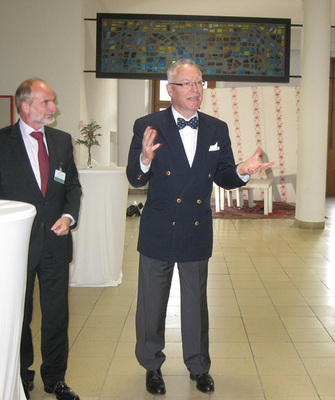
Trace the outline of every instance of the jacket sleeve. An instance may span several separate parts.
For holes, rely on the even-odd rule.
[[[82,193],[81,187],[78,176],[78,172],[74,160],[72,143],[70,139],[68,149],[68,170],[65,188],[65,197],[63,210],[63,214],[70,214],[74,219],[77,223],[79,217],[80,201]],[[76,224],[70,227],[75,228]]]
[[[246,184],[239,176],[237,172],[237,166],[235,162],[228,130],[228,127],[226,123],[222,121],[215,121],[218,125],[218,130],[220,133],[220,143],[221,143],[217,165],[216,172],[215,171],[214,181],[217,185],[222,187],[228,190],[236,188],[242,186]]]

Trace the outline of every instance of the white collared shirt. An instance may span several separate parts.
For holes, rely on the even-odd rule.
[[[19,121],[19,125],[22,136],[24,143],[30,162],[32,168],[37,182],[41,189],[41,182],[39,166],[38,157],[38,141],[30,135],[35,130],[20,119]],[[39,129],[43,134],[43,140],[45,144],[48,153],[48,149],[45,137],[44,130],[44,125]]]
[[[192,167],[193,162],[196,151],[197,144],[198,130],[199,129],[194,129],[187,125],[184,128],[179,130],[180,135],[183,143],[184,148],[190,167]],[[175,110],[172,105],[172,112],[176,123],[177,125],[177,118],[181,118],[185,119],[180,113]],[[185,120],[188,121],[194,117],[198,117],[198,113],[196,111],[195,113],[189,120]]]

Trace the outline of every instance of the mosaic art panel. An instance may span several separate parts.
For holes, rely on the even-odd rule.
[[[196,17],[153,15],[97,14],[97,77],[124,78],[165,79],[166,71],[173,61],[183,58],[191,58],[199,65],[205,80],[232,80],[282,82],[287,82],[289,78],[290,21],[286,19],[232,18]]]

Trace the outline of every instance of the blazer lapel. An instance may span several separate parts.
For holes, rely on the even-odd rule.
[[[12,135],[11,133],[12,141],[12,148],[14,153],[17,160],[17,165],[21,166],[19,173],[25,174],[27,176],[27,180],[31,182],[31,185],[40,192],[41,192],[39,188],[32,168],[30,162],[23,140],[21,132],[19,128],[19,123],[17,122],[12,128]]]
[[[206,160],[208,153],[213,134],[215,130],[214,130],[209,122],[205,119],[201,113],[198,113],[199,117],[199,122],[198,135],[196,151],[193,163],[192,168],[196,169]]]
[[[57,165],[57,160],[59,160],[56,149],[57,149],[57,145],[55,135],[47,129],[49,128],[45,126],[45,134],[48,148],[49,158],[49,167],[50,169],[48,183],[47,187],[47,191],[50,184],[54,178],[54,172],[58,167],[59,169],[59,165]]]
[[[62,153],[61,155],[62,150],[61,145],[57,137],[57,133],[51,130],[46,125],[45,132],[48,149],[49,157],[49,165],[50,169],[48,183],[47,187],[46,194],[47,195],[49,189],[52,185],[54,183],[55,171],[61,167],[60,161],[62,160]]]

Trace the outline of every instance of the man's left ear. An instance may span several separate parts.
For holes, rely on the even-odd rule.
[[[168,84],[166,85],[167,91],[170,97],[172,97],[172,89],[170,84]]]
[[[30,107],[28,103],[25,101],[23,101],[21,105],[21,109],[26,113],[28,112]]]

